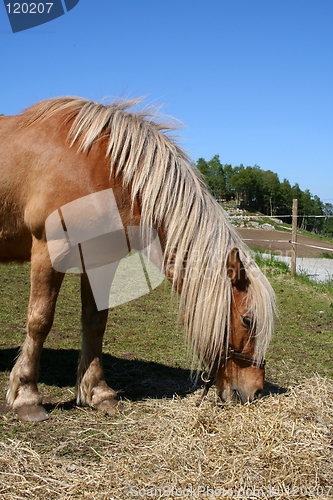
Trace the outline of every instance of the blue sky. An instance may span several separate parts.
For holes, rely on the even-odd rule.
[[[145,102],[163,106],[162,112],[180,120],[186,127],[179,132],[179,142],[194,160],[202,157],[208,160],[218,153],[222,163],[254,165],[277,172],[281,181],[286,178],[333,204],[333,0],[327,0],[109,0],[80,0],[77,6],[63,16],[39,27],[12,34],[4,5],[0,3],[0,58],[1,78],[0,113],[15,114],[35,102],[45,98],[63,95],[76,95],[100,101],[104,98],[147,96]]]

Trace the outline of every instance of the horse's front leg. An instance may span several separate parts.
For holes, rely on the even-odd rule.
[[[7,394],[7,401],[22,420],[31,421],[41,421],[47,419],[48,415],[41,403],[42,399],[37,388],[39,361],[44,342],[51,328],[53,322],[55,306],[59,291],[64,275],[55,271],[52,267],[46,242],[34,239],[31,256],[31,284],[27,320],[27,334],[19,355],[11,374],[9,388]]]
[[[82,273],[81,278],[82,323],[82,346],[79,363],[76,390],[77,403],[90,406],[99,410],[103,410],[113,415],[118,404],[117,393],[110,388],[105,382],[102,364],[102,345],[108,314],[108,310],[98,311],[95,302],[87,275]]]

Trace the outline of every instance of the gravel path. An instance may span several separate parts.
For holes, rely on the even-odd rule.
[[[297,240],[298,244],[297,249],[297,260],[296,273],[306,273],[312,279],[319,282],[333,281],[333,259],[318,258],[321,254],[325,252],[333,254],[333,243],[302,235],[298,235]],[[236,228],[243,239],[250,248],[259,248],[277,253],[276,258],[287,263],[290,267],[291,257],[291,245],[289,241],[291,238],[291,234],[283,231],[243,228]],[[269,253],[266,258],[270,258]]]
[[[236,228],[237,231],[249,247],[272,251],[284,256],[291,256],[291,245],[289,242],[291,239],[291,233],[283,231],[243,228]],[[333,254],[333,243],[308,236],[298,235],[297,238],[297,255],[300,257],[319,257],[324,252],[329,252]]]

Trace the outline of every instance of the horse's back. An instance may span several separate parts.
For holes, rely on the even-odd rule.
[[[101,141],[92,146],[88,152],[78,152],[77,146],[70,147],[67,140],[70,124],[64,124],[64,116],[60,113],[50,117],[27,124],[26,114],[0,118],[0,261],[17,260],[23,261],[29,259],[33,235],[38,239],[45,237],[45,222],[48,216],[63,205],[94,192],[113,187],[113,182],[110,178],[110,166],[105,154],[106,145]]]
[[[30,255],[33,235],[38,238],[42,237],[46,217],[54,210],[53,206],[57,201],[66,184],[57,178],[56,164],[60,162],[59,149],[66,150],[56,140],[58,129],[54,122],[33,124],[29,126],[24,125],[25,114],[0,118],[0,262],[14,260],[25,261],[30,259]]]
[[[24,185],[24,173],[20,166],[21,160],[17,161],[21,156],[17,133],[20,120],[20,116],[5,116],[0,118],[0,223],[0,262],[12,261],[13,260],[24,261],[29,260],[30,256],[31,242],[31,235],[24,223],[24,205],[20,186]]]

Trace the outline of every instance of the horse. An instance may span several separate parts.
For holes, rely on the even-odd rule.
[[[93,253],[95,238],[89,236],[101,217],[111,233],[103,252],[116,240],[126,242],[116,245],[109,263],[120,262],[131,249],[129,228],[147,228],[142,232],[153,233],[161,251],[161,258],[156,253],[155,264],[162,262],[161,270],[180,294],[180,316],[188,343],[199,365],[207,371],[210,385],[214,382],[223,401],[238,400],[249,403],[262,394],[265,374],[265,354],[273,331],[276,308],[273,289],[254,261],[249,250],[232,227],[225,213],[209,192],[200,174],[172,135],[175,125],[163,122],[151,108],[141,107],[138,99],[120,100],[107,104],[69,96],[43,100],[17,115],[0,117],[0,263],[31,261],[30,295],[27,314],[26,337],[10,375],[7,402],[23,421],[41,421],[48,418],[37,386],[40,355],[45,340],[52,326],[57,298],[66,270],[75,266],[81,274],[82,332],[82,345],[77,371],[76,394],[77,404],[113,413],[118,405],[117,393],[108,386],[104,377],[102,363],[102,343],[108,315],[108,304],[98,306],[92,283],[82,259],[82,244],[73,235],[83,231]],[[117,213],[114,218],[109,209],[111,205]],[[118,231],[120,236],[112,238],[112,231]],[[85,214],[80,217],[81,207],[86,207]],[[70,212],[69,221],[64,215]],[[91,270],[98,269],[98,263]]]

